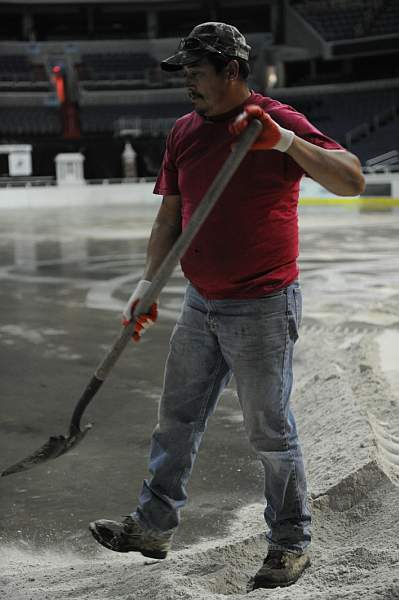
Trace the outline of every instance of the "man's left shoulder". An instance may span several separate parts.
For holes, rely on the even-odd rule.
[[[263,109],[266,112],[280,125],[289,129],[291,129],[298,133],[301,131],[306,131],[310,128],[313,130],[311,125],[306,116],[291,105],[271,97],[264,96],[260,94],[256,94],[254,99]]]
[[[267,96],[261,94],[254,91],[251,96],[251,103],[261,106],[264,110],[268,112],[271,110],[286,106],[277,100]]]

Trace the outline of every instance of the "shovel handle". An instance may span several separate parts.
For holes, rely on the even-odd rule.
[[[263,127],[259,119],[253,119],[237,140],[232,151],[193,214],[187,226],[174,244],[156,273],[150,286],[134,310],[133,317],[148,312],[151,306],[155,302],[179,261],[189,246],[207,217],[233,176]],[[123,327],[110,349],[97,368],[74,410],[72,422],[73,427],[79,427],[79,421],[85,409],[109,373],[130,340],[134,330],[135,322],[134,318],[127,326]]]

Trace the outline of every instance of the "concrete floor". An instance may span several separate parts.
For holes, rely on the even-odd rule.
[[[142,273],[148,236],[156,206],[83,206],[70,208],[44,208],[1,211],[0,228],[0,363],[1,367],[0,471],[39,448],[51,435],[66,434],[74,405],[120,328],[120,311]],[[185,284],[179,269],[163,292],[159,322],[139,344],[128,347],[85,415],[82,423],[93,422],[95,427],[77,447],[63,457],[26,472],[0,479],[0,541],[26,544],[53,545],[87,553],[98,550],[86,528],[89,521],[99,517],[118,518],[131,512],[146,472],[149,438],[154,426],[170,332],[177,316]],[[355,330],[396,326],[388,314],[369,307],[399,300],[399,221],[397,209],[387,213],[360,213],[356,210],[327,208],[301,210],[301,277],[305,300],[304,336],[322,325]],[[238,507],[262,500],[262,470],[246,440],[233,386],[224,393],[208,429],[189,487],[190,498],[175,542],[178,549],[201,539],[224,533]],[[299,375],[307,367],[299,362],[296,369]]]

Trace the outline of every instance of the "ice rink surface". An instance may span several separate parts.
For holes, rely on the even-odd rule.
[[[121,309],[143,272],[146,244],[157,205],[134,205],[92,206],[83,204],[72,208],[0,209],[0,278],[1,282],[0,353],[1,374],[0,465],[1,470],[34,451],[52,435],[66,434],[73,407],[97,366],[119,331]],[[58,547],[87,555],[99,551],[86,528],[89,521],[100,517],[118,518],[132,511],[146,470],[150,434],[155,423],[169,336],[178,313],[186,281],[178,268],[161,296],[159,321],[139,344],[127,348],[82,420],[95,423],[85,440],[67,455],[29,471],[0,479],[0,544],[18,543],[22,547]],[[367,334],[377,339],[381,368],[399,398],[399,210],[394,208],[384,212],[362,212],[358,209],[323,207],[300,209],[301,279],[304,296],[304,317],[296,361],[297,381],[305,382],[309,365],[301,355],[301,344],[315,342],[323,352],[323,339],[341,339],[336,355]],[[209,426],[189,486],[189,499],[176,540],[176,549],[226,533],[238,509],[262,501],[262,470],[246,440],[233,385],[223,395]],[[312,491],[317,488],[316,478],[310,481]]]

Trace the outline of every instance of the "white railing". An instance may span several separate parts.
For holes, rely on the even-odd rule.
[[[41,177],[0,177],[0,188],[23,188],[42,187],[57,186],[57,182],[54,177],[48,176],[43,176]],[[113,185],[139,183],[151,183],[156,181],[156,177],[149,177],[105,178],[87,179],[83,182],[87,185]]]
[[[396,118],[399,111],[399,107],[393,104],[386,109],[376,114],[372,117],[370,122],[364,122],[345,133],[345,143],[348,148],[355,142],[362,137],[366,137],[391,120]]]
[[[131,117],[122,117],[117,120],[115,124],[115,133],[120,136],[125,136],[138,137],[144,134],[155,136],[163,135],[168,133],[178,117],[166,118],[153,118]]]
[[[384,172],[393,172],[399,170],[399,153],[397,150],[393,150],[367,160],[363,171],[367,173]]]
[[[52,186],[56,185],[55,177],[49,176],[17,176],[13,177],[7,176],[2,176],[0,179],[0,188],[19,187],[35,187]]]
[[[367,136],[370,134],[371,128],[370,123],[365,122],[348,131],[345,135],[345,144],[349,149],[353,142],[357,141],[359,138]]]

